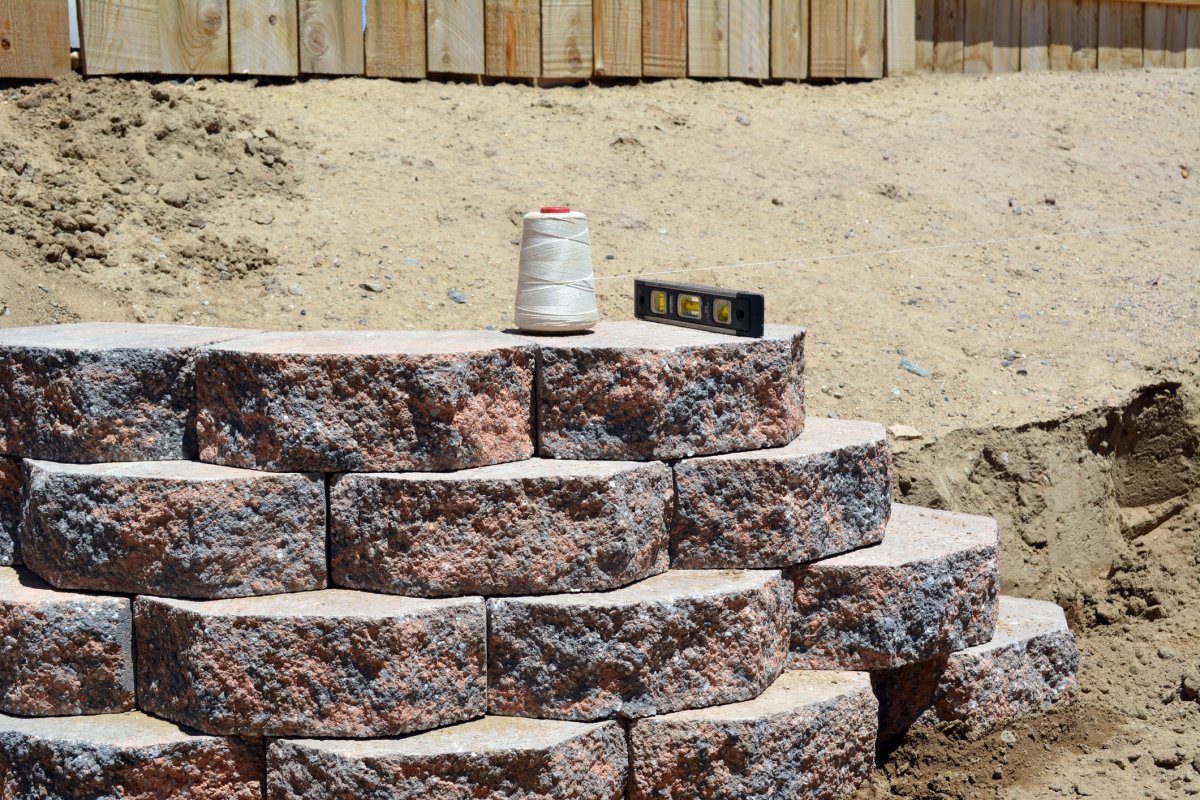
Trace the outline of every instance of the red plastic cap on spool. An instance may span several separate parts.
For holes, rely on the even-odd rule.
[[[540,209],[541,213],[568,213],[572,210],[568,207],[562,206],[547,206]]]

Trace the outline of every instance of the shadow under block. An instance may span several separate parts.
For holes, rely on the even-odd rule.
[[[489,331],[262,333],[203,350],[197,361],[197,431],[201,460],[250,469],[315,472],[453,470],[530,458],[533,454],[532,427],[533,348],[521,338]]]
[[[682,569],[779,568],[827,557],[881,541],[891,508],[891,459],[885,430],[875,423],[808,417],[804,432],[789,444],[778,448],[683,460],[675,465],[676,500],[671,533],[672,567]]]
[[[481,597],[434,600],[395,597],[340,590],[226,600],[192,601],[139,597],[135,602],[139,707],[156,715],[211,734],[372,738],[434,728],[482,716],[485,710],[485,608]]]
[[[332,581],[343,587],[413,596],[514,595],[614,589],[665,571],[668,565],[667,528],[671,510],[672,480],[670,467],[658,462],[530,460],[448,473],[354,473],[337,476],[330,484]]]
[[[538,380],[539,453],[545,458],[584,459],[661,460],[782,446],[797,437],[804,426],[804,328],[768,326],[762,339],[737,337],[641,321],[601,322],[589,333],[570,337],[526,336],[540,346]]]
[[[793,568],[789,573],[795,584],[792,641],[792,665],[799,668],[877,670],[925,660],[986,642],[994,635],[998,590],[998,528],[991,518],[898,505],[894,506],[881,544]]]
[[[587,721],[618,717],[633,718],[757,697],[778,675],[787,659],[787,617],[790,606],[790,587],[778,571],[670,571],[617,591],[489,600],[489,712],[494,714]]]
[[[22,553],[30,569],[58,588],[207,599],[317,590],[327,586],[325,478],[316,474],[266,473],[188,461],[162,461],[80,465],[26,460],[28,506],[22,533]]]

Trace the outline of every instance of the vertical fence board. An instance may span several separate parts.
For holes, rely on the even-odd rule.
[[[808,13],[807,0],[772,0],[771,34],[770,44],[771,52],[771,73],[773,78],[782,79],[802,79],[808,76]]]
[[[1074,0],[1049,0],[1049,66],[1051,70],[1066,70],[1070,69],[1074,38],[1075,7]]]
[[[643,38],[643,75],[656,77],[684,77],[687,73],[687,0],[644,0],[642,8]]]
[[[542,0],[542,77],[556,79],[586,79],[591,76],[593,67],[593,55],[592,12],[590,0]]]
[[[1110,71],[1122,69],[1121,46],[1121,3],[1117,0],[1100,0],[1098,7],[1097,26],[1097,68],[1101,71]]]
[[[0,0],[0,78],[51,78],[71,71],[68,6],[66,2],[48,3],[30,2],[26,0]]]
[[[964,71],[964,0],[935,0],[935,45],[934,49],[935,67],[938,71],[959,72]]]
[[[372,77],[407,78],[425,77],[426,71],[426,25],[424,0],[368,0],[365,39],[365,74]]]
[[[1167,9],[1164,66],[1171,68],[1184,68],[1186,61],[1187,37],[1187,7],[1180,5],[1169,5]]]
[[[1097,68],[1098,16],[1098,0],[1073,0],[1075,9],[1070,68],[1077,71],[1089,71]]]
[[[485,71],[484,14],[483,0],[427,0],[427,66],[429,72],[482,75]]]
[[[1020,0],[995,0],[994,27],[994,37],[992,51],[992,72],[997,73],[1014,72],[1020,70]]]
[[[935,65],[934,56],[935,34],[935,0],[915,0],[915,57],[917,70],[932,71]]]
[[[300,68],[302,72],[310,74],[347,75],[362,75],[364,71],[364,40],[362,26],[362,4],[357,0],[299,0]]]
[[[990,73],[993,69],[993,52],[995,33],[996,0],[965,0],[963,9],[964,17],[964,44],[963,65],[965,73]]]
[[[158,72],[161,65],[161,49],[158,24],[158,0],[79,0],[78,18],[84,70],[87,75],[98,75],[143,72]]]
[[[541,20],[539,0],[486,0],[485,13],[485,49],[486,73],[490,76],[524,78],[535,78],[540,76],[541,66]]]
[[[846,76],[858,78],[879,78],[883,76],[885,57],[884,49],[885,27],[884,0],[847,0],[847,19]]]
[[[1144,7],[1143,36],[1143,66],[1148,67],[1161,67],[1165,65],[1166,31],[1166,5],[1157,3],[1147,3]]]
[[[159,0],[160,71],[169,74],[204,75],[227,75],[230,71],[229,36],[226,0]]]
[[[724,77],[728,76],[729,56],[729,0],[688,0],[688,75],[694,77]]]
[[[886,36],[885,53],[886,57],[885,74],[892,75],[911,73],[916,69],[916,55],[915,51],[916,35],[915,27],[916,15],[914,0],[886,0]]]
[[[846,72],[846,36],[847,24],[845,0],[811,0],[810,43],[810,77],[819,78],[844,77]]]
[[[729,73],[731,77],[764,79],[769,77],[770,0],[737,0],[729,5]]]
[[[1188,8],[1186,35],[1187,42],[1185,56],[1185,68],[1200,68],[1200,7]]]
[[[597,76],[616,77],[637,77],[641,75],[642,61],[641,0],[593,0],[593,38],[594,72]]]
[[[1137,69],[1143,67],[1143,44],[1144,4],[1140,2],[1123,2],[1121,6],[1121,59],[1124,67]]]
[[[1049,40],[1047,0],[1021,0],[1021,52],[1020,63],[1021,71],[1036,71],[1048,69],[1048,44]]]
[[[229,0],[230,55],[231,71],[235,74],[275,76],[296,76],[299,70],[297,6],[295,0]]]

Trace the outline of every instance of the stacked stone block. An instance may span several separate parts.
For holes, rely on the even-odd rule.
[[[1078,656],[1058,608],[997,596],[997,531],[990,519],[891,505],[891,459],[883,429],[872,423],[805,418],[803,329],[775,326],[754,340],[626,321],[567,338],[485,332],[287,333],[122,325],[61,326],[0,332],[0,563],[26,566],[0,569],[0,723],[0,785],[22,797],[414,798],[834,798],[853,790],[870,773],[878,737],[895,738],[911,725],[966,719],[982,728],[1070,697]]]

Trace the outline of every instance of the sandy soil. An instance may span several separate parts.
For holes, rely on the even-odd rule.
[[[0,326],[87,319],[147,320],[276,328],[442,328],[510,325],[521,213],[546,203],[567,203],[589,214],[602,314],[629,317],[632,275],[650,273],[766,292],[770,320],[808,325],[811,411],[911,426],[918,436],[895,441],[900,499],[997,515],[1003,524],[1005,590],[1057,600],[1069,609],[1085,658],[1078,704],[982,738],[953,730],[920,734],[889,755],[864,797],[1176,797],[1200,793],[1200,709],[1183,678],[1200,670],[1200,465],[1200,71],[1157,70],[1114,74],[1040,73],[979,77],[926,75],[873,83],[815,86],[685,82],[555,88],[349,79],[298,83],[87,81],[0,88]],[[924,378],[899,368],[904,357],[932,372]]]

